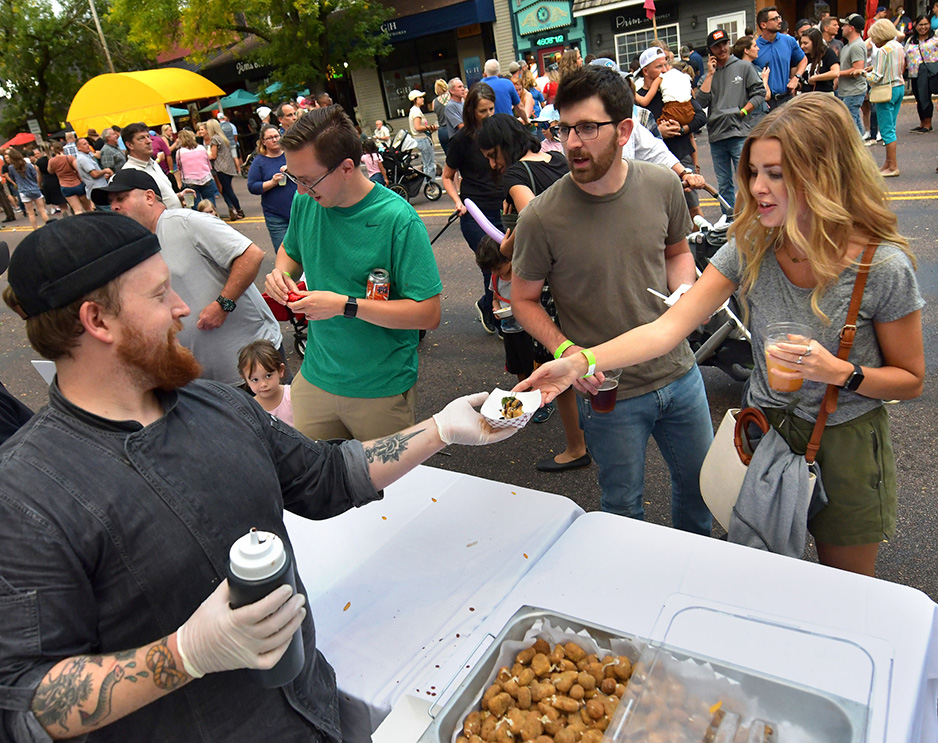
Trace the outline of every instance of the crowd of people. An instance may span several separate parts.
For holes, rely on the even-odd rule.
[[[0,620],[0,684],[13,690],[0,713],[0,728],[18,741],[84,735],[90,740],[127,740],[147,734],[171,740],[205,726],[228,741],[254,740],[258,729],[283,738],[338,742],[343,737],[334,673],[317,648],[302,582],[234,610],[224,571],[230,545],[252,524],[288,540],[282,509],[322,520],[381,497],[381,489],[449,444],[487,445],[512,436],[515,428],[492,429],[476,409],[488,394],[462,396],[422,423],[416,417],[419,332],[439,326],[443,285],[426,227],[412,206],[377,181],[382,121],[370,140],[337,104],[305,109],[288,101],[275,112],[263,107],[247,188],[260,196],[276,259],[263,284],[269,298],[310,321],[305,356],[295,374],[288,366],[280,328],[255,284],[265,251],[214,214],[213,171],[237,169],[222,120],[165,139],[140,123],[97,141],[71,138],[62,153],[96,212],[53,222],[27,235],[12,256],[4,302],[23,318],[31,345],[57,366],[48,405],[7,440],[0,463],[0,561],[7,598]],[[896,61],[904,58],[894,21],[845,18],[845,29],[868,26],[871,58],[855,61],[852,32],[834,62],[830,24],[787,37],[775,7],[758,13],[760,35],[731,47],[721,28],[708,36],[709,61],[683,64],[663,45],[650,46],[625,73],[611,57],[584,58],[570,49],[540,77],[530,64],[485,62],[485,78],[468,88],[458,78],[434,87],[433,112],[447,130],[443,180],[484,283],[475,307],[486,332],[502,335],[505,367],[523,389],[541,391],[540,421],[559,408],[567,446],[535,464],[548,473],[596,464],[603,511],[643,519],[646,447],[653,437],[671,471],[671,526],[709,538],[713,520],[700,492],[699,470],[714,437],[706,391],[686,336],[736,294],[752,334],[753,369],[743,403],[758,407],[796,455],[803,454],[829,384],[840,390],[817,455],[827,505],[807,522],[823,564],[872,576],[880,543],[895,534],[897,507],[895,463],[884,402],[921,395],[925,366],[916,261],[887,204],[884,177],[891,175]],[[688,239],[701,178],[693,136],[706,122],[721,194],[735,215],[724,245],[698,278]],[[243,669],[272,667],[299,628],[306,659],[299,676],[280,690],[249,683]],[[866,80],[889,94],[871,94],[888,155],[882,170],[864,146],[861,95],[842,85]],[[861,260],[869,272],[850,357],[839,356],[840,338]],[[14,155],[9,163],[30,204],[43,200],[39,177]],[[805,324],[810,334],[767,343],[767,327],[779,319]],[[618,377],[615,406],[600,413],[590,401],[609,375]],[[409,124],[415,134],[434,134],[418,88]],[[801,384],[798,392],[776,390],[767,371],[770,363]],[[223,180],[231,222],[240,210]],[[804,162],[836,162],[837,168],[803,168]]]

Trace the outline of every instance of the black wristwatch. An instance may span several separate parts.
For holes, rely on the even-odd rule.
[[[227,314],[235,310],[236,306],[236,302],[232,300],[223,296],[219,295],[216,300],[216,301]]]
[[[841,387],[841,389],[852,391],[856,391],[863,381],[865,377],[860,365],[853,363],[854,370],[848,377],[845,383]]]
[[[344,317],[349,318],[356,318],[358,309],[357,298],[350,296],[347,299],[344,310]]]

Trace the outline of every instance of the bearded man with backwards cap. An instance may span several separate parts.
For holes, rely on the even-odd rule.
[[[316,647],[312,617],[305,612],[302,581],[296,576],[297,593],[285,585],[253,604],[232,610],[225,575],[229,546],[252,527],[276,533],[288,543],[282,508],[320,520],[382,497],[381,489],[449,443],[483,444],[504,439],[515,429],[491,430],[474,408],[486,394],[457,398],[433,418],[379,441],[328,443],[309,440],[267,414],[244,393],[216,382],[198,381],[199,363],[175,338],[189,309],[173,290],[156,235],[120,214],[95,213],[55,222],[26,236],[12,257],[4,300],[25,316],[30,343],[57,366],[48,405],[0,449],[0,680],[0,738],[35,742],[83,735],[87,741],[217,741],[298,740],[333,743],[342,739],[334,672]],[[301,627],[306,660],[297,678],[282,688],[263,689],[243,669],[272,668]]]

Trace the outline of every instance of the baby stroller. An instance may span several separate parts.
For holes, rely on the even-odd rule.
[[[276,320],[280,322],[290,322],[294,332],[294,347],[301,360],[304,356],[307,342],[308,322],[305,315],[297,315],[286,306],[281,304],[272,298],[266,292],[261,295],[271,310]],[[305,282],[301,281],[297,283],[297,288],[302,291],[306,290]]]
[[[397,132],[390,145],[380,154],[388,177],[388,188],[407,201],[417,195],[422,187],[424,196],[430,201],[440,200],[442,193],[442,187],[436,181],[425,174],[418,166],[421,162],[421,155],[416,149],[416,142],[404,128]]]
[[[753,369],[751,334],[738,318],[742,313],[739,298],[734,294],[722,308],[687,338],[698,365],[709,365],[719,368],[736,381],[747,381]],[[714,226],[700,218],[694,218],[698,230],[687,237],[694,256],[698,275],[705,269],[713,255],[727,242],[727,230],[732,219],[724,216]],[[731,211],[726,203],[713,187],[705,186],[706,190],[716,197],[727,210]]]

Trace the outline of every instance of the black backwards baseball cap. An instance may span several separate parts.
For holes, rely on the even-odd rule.
[[[159,187],[153,178],[148,173],[131,168],[123,168],[113,175],[107,186],[93,189],[91,193],[91,200],[98,205],[105,206],[109,204],[108,194],[123,192],[139,189],[154,191],[158,197],[161,193]]]
[[[715,45],[724,42],[728,43],[729,39],[726,33],[723,29],[716,29],[708,35],[706,44],[708,48],[712,48]]]
[[[91,212],[52,222],[28,235],[15,250],[10,260],[8,281],[21,307],[28,317],[66,306],[108,283],[160,251],[160,244],[155,234],[128,217],[110,212]]]
[[[845,19],[840,20],[841,24],[853,26],[853,28],[860,32],[864,31],[865,23],[865,19],[857,13],[849,14]]]

